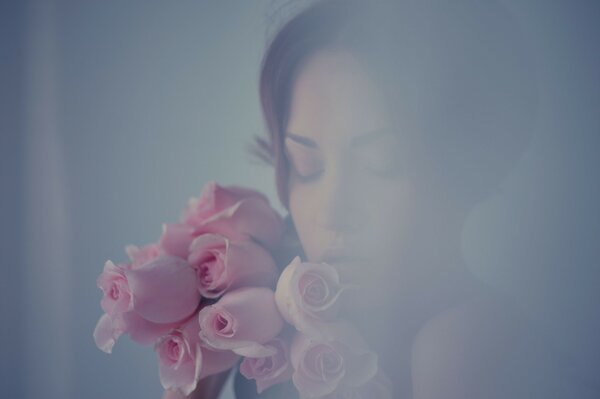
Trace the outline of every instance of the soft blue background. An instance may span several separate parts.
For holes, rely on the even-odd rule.
[[[190,196],[196,196],[207,180],[250,186],[267,193],[278,210],[272,170],[252,162],[245,148],[254,135],[264,132],[258,102],[258,69],[267,34],[300,1],[280,10],[281,1],[266,0],[246,1],[117,1],[26,0],[0,3],[0,176],[2,180],[0,248],[2,252],[0,396],[7,398],[159,398],[162,392],[153,351],[122,338],[110,357],[96,349],[91,334],[101,311],[95,281],[106,259],[125,260],[124,245],[143,244],[158,238],[161,223],[175,220]],[[600,53],[598,49],[600,7],[596,1],[505,1],[523,24],[538,64],[541,99],[539,119],[531,146],[497,194],[474,212],[464,233],[464,252],[476,275],[514,296],[543,327],[544,339],[564,360],[550,375],[563,377],[566,383],[549,381],[554,397],[591,397],[600,367],[600,242],[599,180],[600,120]]]

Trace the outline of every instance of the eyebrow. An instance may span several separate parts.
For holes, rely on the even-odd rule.
[[[367,145],[383,137],[392,133],[391,129],[386,127],[386,128],[377,129],[361,135],[357,136],[352,139],[351,146],[354,147],[362,147]],[[290,132],[286,132],[286,137],[300,144],[310,148],[318,148],[317,143],[313,140],[307,137]]]

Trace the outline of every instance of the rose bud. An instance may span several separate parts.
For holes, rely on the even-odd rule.
[[[244,198],[257,198],[268,203],[268,198],[263,194],[256,190],[233,185],[227,186],[222,186],[212,179],[203,187],[199,198],[190,198],[188,204],[181,217],[182,222],[191,226],[197,226],[203,223],[203,221],[224,210],[231,207]]]
[[[243,286],[273,286],[277,270],[275,263],[268,252],[260,246],[250,241],[232,241],[223,236],[215,234],[204,234],[194,239],[190,248],[191,252],[188,261],[197,274],[199,292],[205,298],[216,298],[222,295],[225,291],[234,289]]]
[[[274,248],[279,244],[283,231],[283,219],[270,205],[267,197],[258,191],[236,186],[221,186],[212,180],[203,189],[199,199],[190,199],[188,206],[182,216],[183,223],[187,224],[195,228],[193,235],[197,236],[207,233],[216,233],[221,234],[233,240],[253,239],[270,249]]]
[[[155,345],[155,351],[158,355],[160,380],[164,389],[179,389],[186,397],[195,389],[199,380],[207,376],[232,368],[240,357],[230,351],[213,351],[201,347],[199,337],[199,327],[196,317],[191,317],[185,324],[161,337]]]
[[[215,304],[205,307],[199,311],[200,335],[203,342],[211,348],[223,350],[231,350],[243,356],[252,357],[270,356],[275,353],[274,348],[263,346],[279,334],[285,324],[275,305],[274,294],[271,289],[262,287],[246,287],[225,293]]]

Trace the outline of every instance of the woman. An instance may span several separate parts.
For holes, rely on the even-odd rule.
[[[495,189],[528,142],[536,96],[530,66],[517,26],[506,11],[493,2],[465,1],[389,1],[325,0],[317,2],[288,21],[273,38],[263,59],[260,81],[261,105],[270,137],[258,139],[259,155],[274,165],[279,199],[288,211],[289,233],[300,240],[303,261],[334,263],[344,278],[360,285],[356,294],[347,299],[344,316],[354,323],[379,357],[379,366],[392,381],[394,398],[434,399],[507,397],[510,354],[524,322],[509,302],[475,279],[463,261],[461,250],[461,229],[470,210]],[[219,391],[224,375],[202,382],[193,397],[208,397]],[[236,393],[239,398],[257,397],[255,385],[237,374]],[[261,397],[294,397],[292,384],[282,384],[264,392]],[[283,260],[282,265],[299,251],[295,247]],[[213,393],[200,393],[209,386]]]

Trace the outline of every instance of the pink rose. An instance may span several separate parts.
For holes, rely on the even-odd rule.
[[[110,316],[131,310],[133,306],[132,298],[125,272],[129,265],[116,265],[110,260],[105,263],[103,271],[97,279],[97,286],[103,291],[103,297],[101,300],[101,308]]]
[[[258,287],[246,287],[225,293],[215,304],[205,307],[199,311],[200,337],[205,344],[214,349],[231,350],[243,356],[251,357],[272,356],[276,351],[272,348],[264,345],[277,336],[285,325],[276,307],[273,292],[270,288]]]
[[[256,380],[257,390],[259,394],[271,386],[288,380],[291,378],[293,371],[289,357],[289,344],[288,340],[282,337],[278,337],[265,344],[265,347],[274,349],[275,353],[270,356],[255,358],[245,357],[240,366],[240,373],[248,379],[252,379]]]
[[[110,353],[115,342],[122,334],[127,333],[135,341],[142,343],[152,343],[160,336],[172,328],[174,323],[180,322],[195,312],[200,301],[200,294],[198,293],[195,272],[184,259],[166,255],[160,255],[140,265],[133,266],[141,258],[133,259],[134,264],[114,265],[111,261],[106,262],[104,270],[97,280],[98,286],[103,292],[101,305],[106,314],[99,319],[94,332],[95,343],[101,350]],[[136,251],[134,257],[142,254]]]
[[[270,206],[268,198],[256,190],[235,186],[220,186],[215,181],[211,181],[204,186],[199,199],[190,199],[187,207],[182,216],[183,223],[194,227],[194,236],[206,233],[218,233],[234,240],[254,239],[269,249],[273,249],[279,244],[283,231],[283,221],[280,215]]]
[[[207,376],[232,368],[240,357],[230,351],[213,351],[201,347],[199,337],[199,325],[196,317],[192,317],[185,324],[161,337],[155,345],[155,350],[158,355],[160,380],[164,389],[179,389],[186,397],[195,389],[199,380]]]
[[[122,317],[123,313],[131,311],[133,307],[132,295],[130,291],[128,282],[124,271],[131,266],[122,264],[116,265],[110,260],[105,263],[103,271],[97,279],[97,286],[103,291],[103,297],[101,300],[101,307],[106,312],[98,321],[93,335],[97,346],[104,352],[111,353],[115,343],[120,336],[126,332],[126,327],[125,322]]]
[[[333,266],[325,263],[316,263],[302,262],[297,255],[283,271],[280,276],[276,287],[275,298],[277,306],[285,320],[296,327],[300,331],[311,336],[328,338],[333,334],[329,326],[336,317],[340,306],[340,296],[344,290],[350,286],[342,285],[337,271]]]
[[[337,390],[344,391],[359,387],[371,379],[377,373],[377,355],[368,350],[365,343],[356,330],[350,324],[339,322],[336,326],[336,340],[315,339],[301,333],[297,333],[291,345],[291,360],[294,371],[292,378],[294,384],[298,390],[301,398],[321,398],[331,394]]]
[[[268,252],[260,246],[250,241],[232,241],[223,236],[215,234],[204,234],[194,239],[190,248],[191,252],[188,261],[197,274],[199,291],[204,298],[216,298],[222,295],[225,291],[244,286],[273,286],[277,270],[276,265]]]

